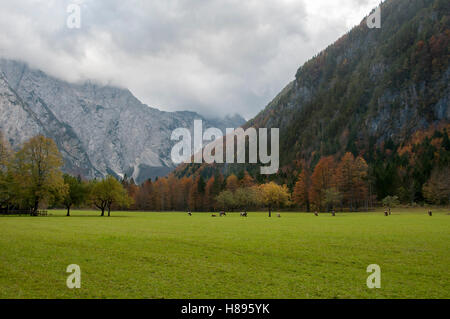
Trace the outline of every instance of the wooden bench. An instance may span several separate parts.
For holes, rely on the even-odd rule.
[[[38,210],[37,212],[37,216],[48,216],[48,211],[46,210]]]

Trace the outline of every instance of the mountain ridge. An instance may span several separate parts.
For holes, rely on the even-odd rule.
[[[171,131],[178,127],[192,128],[194,119],[202,119],[206,127],[238,127],[246,121],[237,115],[219,119],[208,119],[194,112],[187,111],[167,112],[143,104],[127,89],[99,85],[88,82],[80,84],[72,84],[46,75],[43,71],[29,68],[26,63],[10,60],[0,59],[0,83],[3,89],[0,99],[1,114],[0,119],[0,128],[15,148],[32,135],[41,134],[51,137],[55,140],[64,158],[64,171],[74,174],[79,174],[87,178],[101,177],[109,173],[117,177],[125,175],[131,176],[139,183],[149,178],[165,175],[175,167],[170,158],[171,143],[170,139]],[[13,103],[8,98],[13,98]]]

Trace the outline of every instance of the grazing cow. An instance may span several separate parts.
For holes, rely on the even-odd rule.
[[[217,215],[215,214],[210,215],[213,217],[217,217]]]
[[[220,217],[225,216],[226,216],[226,213],[223,211],[220,212]]]
[[[430,209],[428,212],[429,217],[430,216],[432,216],[432,211]]]
[[[240,215],[242,217],[247,217],[247,212],[241,212]]]
[[[387,212],[385,209],[384,214],[385,216],[389,216],[388,210]]]
[[[318,212],[317,211],[313,214],[316,216],[319,216]]]

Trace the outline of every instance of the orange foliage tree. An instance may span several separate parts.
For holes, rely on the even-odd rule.
[[[307,211],[310,211],[309,193],[311,185],[311,177],[309,171],[304,165],[302,170],[298,177],[296,184],[295,184],[292,197],[293,197],[293,202],[297,205],[301,207],[305,207]]]
[[[335,184],[337,188],[342,195],[343,205],[350,208],[352,211],[357,209],[362,200],[367,199],[368,189],[366,180],[368,172],[368,166],[364,159],[360,156],[356,158],[350,153],[348,151],[341,159],[336,168],[335,177]]]
[[[324,208],[323,204],[325,199],[326,190],[333,187],[334,178],[335,162],[332,156],[330,156],[321,158],[315,168],[313,173],[311,177],[311,189],[309,193],[309,198],[310,202],[314,208],[320,210]]]
[[[226,189],[234,193],[237,189],[239,186],[239,181],[236,175],[232,174],[226,179]]]

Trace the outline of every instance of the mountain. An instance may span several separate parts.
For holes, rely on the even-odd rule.
[[[295,159],[304,158],[308,159],[350,151],[356,154],[363,152],[390,139],[398,143],[408,138],[417,130],[426,129],[430,126],[450,119],[449,54],[450,24],[450,2],[443,0],[388,0],[381,5],[382,29],[368,29],[365,19],[356,27],[322,52],[299,68],[293,81],[259,114],[245,125],[257,127],[280,127],[281,164],[288,165]]]
[[[361,23],[299,68],[294,79],[254,118],[247,122],[243,127],[280,128],[280,169],[277,175],[268,177],[292,187],[304,162],[312,170],[320,158],[331,155],[338,159],[347,152],[363,156],[370,167],[370,177],[373,181],[379,198],[395,193],[405,182],[413,185],[412,198],[421,198],[421,186],[429,178],[434,165],[449,165],[448,135],[445,128],[450,121],[449,51],[450,37],[450,2],[446,0],[387,0],[381,4],[381,29],[368,29],[365,17]],[[260,175],[258,166],[237,164],[207,165],[182,164],[176,171],[177,176],[194,175],[200,173],[206,178],[219,170],[224,174],[241,174],[244,169],[261,181],[267,178]],[[420,132],[424,136],[430,136],[411,150],[423,165],[419,166],[412,158],[404,158],[405,152],[396,152],[403,146],[417,139],[415,134]]]
[[[39,70],[32,69],[24,63],[12,60],[0,59],[0,128],[13,147],[17,147],[27,139],[38,134],[43,134],[54,139],[64,158],[64,171],[73,174],[79,174],[87,178],[101,177],[110,174],[118,177],[126,175],[139,182],[151,177],[162,176],[175,168],[170,158],[172,143],[170,137],[173,130],[179,127],[192,128],[195,119],[202,119],[205,127],[217,127],[223,131],[228,127],[238,127],[245,123],[244,119],[237,115],[219,119],[208,120],[194,112],[164,112],[141,103],[129,90],[108,86],[100,86],[89,82],[82,84],[71,84],[52,77]]]

